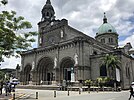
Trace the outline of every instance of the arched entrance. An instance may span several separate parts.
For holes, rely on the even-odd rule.
[[[65,58],[61,61],[60,70],[61,74],[60,78],[62,82],[64,80],[69,81],[75,81],[74,67],[74,61],[71,57],[67,57]]]
[[[25,85],[29,84],[29,81],[32,81],[32,77],[30,71],[31,73],[32,66],[29,64],[25,66],[24,71],[24,83]]]
[[[52,82],[54,79],[53,69],[54,63],[52,59],[48,57],[45,57],[41,59],[38,64],[37,71],[37,81],[38,83],[36,84],[43,84],[47,85],[52,84]]]

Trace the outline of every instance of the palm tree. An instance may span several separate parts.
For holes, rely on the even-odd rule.
[[[111,79],[112,78],[114,80],[115,80],[116,74],[116,69],[118,65],[120,62],[117,57],[116,55],[110,54],[106,54],[106,55],[103,59],[102,65],[105,65],[107,70],[107,73]]]
[[[115,78],[115,70],[120,62],[117,57],[116,55],[110,54],[106,54],[106,55],[103,59],[102,65],[106,66],[107,71],[108,75],[112,78]],[[110,70],[111,68],[111,72]]]

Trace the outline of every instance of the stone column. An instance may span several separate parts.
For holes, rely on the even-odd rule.
[[[75,66],[74,68],[75,80],[76,81],[78,81],[78,66]]]

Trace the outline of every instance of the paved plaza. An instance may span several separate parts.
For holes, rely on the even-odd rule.
[[[38,92],[38,100],[128,100],[129,95],[129,91],[113,92],[109,91],[111,92],[93,92],[87,93],[89,92],[82,92],[80,95],[78,91],[70,91],[69,93],[69,97],[68,95],[68,91],[56,91],[56,97],[54,97],[54,90],[41,90],[25,89],[16,89],[17,99],[18,100],[35,100],[36,98],[36,92]]]

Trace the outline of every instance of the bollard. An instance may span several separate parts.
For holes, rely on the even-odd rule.
[[[38,99],[38,92],[36,92],[36,99]]]
[[[90,88],[88,88],[88,93],[90,93]]]
[[[56,98],[56,91],[54,91],[54,98]]]
[[[81,89],[79,87],[79,94],[81,94]]]
[[[97,94],[99,92],[99,88],[97,88]]]
[[[69,88],[68,90],[68,97],[69,95]]]
[[[13,91],[13,100],[15,100],[15,88]]]
[[[13,100],[15,100],[15,91],[13,94]]]

